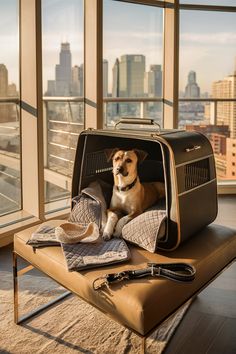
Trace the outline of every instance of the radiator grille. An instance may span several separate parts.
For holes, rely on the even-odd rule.
[[[185,175],[185,189],[186,191],[196,187],[210,181],[210,176],[209,159],[208,158],[202,160],[185,165],[184,171]]]
[[[104,151],[97,151],[99,152],[95,152],[87,153],[85,159],[85,176],[91,176],[104,172],[113,170],[112,169],[112,167],[111,162],[107,162],[106,155],[105,157]]]

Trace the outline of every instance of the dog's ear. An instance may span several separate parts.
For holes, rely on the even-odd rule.
[[[107,162],[109,162],[113,157],[118,150],[119,152],[119,148],[112,148],[108,149],[104,149],[104,152],[107,159]]]
[[[142,150],[136,149],[134,149],[134,151],[136,154],[138,158],[138,162],[141,163],[143,162],[148,155],[148,153]]]

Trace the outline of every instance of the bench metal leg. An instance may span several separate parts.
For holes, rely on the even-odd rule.
[[[14,323],[19,324],[34,316],[42,311],[47,308],[60,301],[72,293],[69,291],[64,292],[63,294],[57,297],[46,304],[41,306],[29,313],[19,318],[18,293],[19,295],[18,286],[18,276],[22,275],[34,268],[32,265],[30,265],[24,268],[19,271],[17,269],[17,253],[13,251],[13,281],[14,301]]]

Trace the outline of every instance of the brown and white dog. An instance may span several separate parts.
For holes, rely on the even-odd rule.
[[[165,196],[165,188],[164,183],[159,182],[141,183],[140,182],[137,168],[139,163],[146,159],[147,153],[143,151],[135,149],[126,151],[117,149],[109,149],[105,150],[108,161],[112,159],[113,165],[113,171],[114,181],[113,192],[109,208],[107,214],[107,221],[103,233],[103,239],[109,240],[113,235],[117,237],[121,236],[123,226],[132,219],[140,214],[145,210],[153,205],[161,198]]]

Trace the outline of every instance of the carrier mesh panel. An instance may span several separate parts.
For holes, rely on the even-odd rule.
[[[95,152],[87,153],[85,159],[85,176],[90,176],[104,172],[113,170],[112,169],[112,167],[111,162],[107,162],[106,155],[105,157],[104,151],[99,151]]]
[[[209,158],[198,161],[185,165],[184,171],[185,175],[185,189],[186,191],[196,187],[210,181]]]

